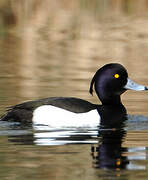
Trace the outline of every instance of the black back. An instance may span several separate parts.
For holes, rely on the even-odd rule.
[[[18,104],[9,108],[7,113],[1,118],[1,120],[6,121],[13,121],[25,123],[32,122],[33,111],[38,107],[44,105],[50,105],[65,109],[66,110],[76,113],[82,113],[87,112],[91,110],[96,109],[96,105],[84,100],[78,98],[70,97],[50,97],[52,98],[47,98],[33,101],[29,101],[24,103]]]

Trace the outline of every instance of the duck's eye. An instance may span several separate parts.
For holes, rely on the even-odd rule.
[[[114,77],[114,78],[118,79],[120,77],[119,74],[115,74]]]

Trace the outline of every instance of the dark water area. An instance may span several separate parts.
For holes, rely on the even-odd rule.
[[[7,107],[29,100],[55,96],[67,96],[78,97],[96,103],[100,103],[96,95],[92,96],[88,93],[90,81],[96,70],[106,63],[115,62],[123,64],[127,68],[130,78],[140,84],[148,86],[148,67],[147,63],[148,55],[147,51],[148,47],[148,4],[146,0],[130,1],[122,0],[102,1],[74,0],[70,1],[64,0],[51,2],[47,0],[43,1],[37,1],[33,0],[25,1],[10,1],[5,0],[0,2],[0,91],[0,115],[4,114]],[[148,92],[141,92],[127,91],[122,97],[122,101],[126,108],[129,115],[124,129],[119,130],[111,129],[106,131],[102,131],[92,128],[77,128],[54,129],[43,127],[21,126],[16,123],[9,123],[0,121],[0,179],[53,179],[71,179],[95,179],[147,179],[148,175],[148,161],[147,157],[148,151]]]

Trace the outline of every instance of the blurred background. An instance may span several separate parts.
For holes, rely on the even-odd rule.
[[[107,63],[115,62],[123,64],[127,68],[130,78],[140,84],[148,85],[148,0],[39,0],[0,0],[0,115],[4,113],[7,107],[24,101],[31,100],[53,96],[69,96],[78,97],[96,103],[100,103],[96,95],[92,96],[88,92],[91,79],[98,68]],[[118,146],[115,150],[119,158],[117,160],[118,165],[128,158],[129,164],[123,172],[119,169],[108,171],[94,168],[95,162],[91,155],[92,143],[96,144],[96,150],[101,144],[101,139],[98,138],[98,131],[59,131],[37,131],[29,126],[28,129],[3,123],[0,123],[0,179],[14,180],[37,179],[58,179],[62,180],[89,179],[99,180],[108,179],[133,179],[131,180],[147,179],[148,175],[148,140],[147,122],[148,112],[148,92],[139,92],[129,91],[122,95],[123,102],[129,114],[140,114],[144,116],[130,116],[129,120],[127,135],[122,145],[116,141]],[[114,159],[113,150],[109,147],[108,151]],[[73,143],[68,145],[62,145],[62,142]],[[108,158],[107,163],[113,159]],[[55,143],[60,146],[52,146]],[[68,136],[70,132],[73,136]],[[58,133],[62,132],[60,137]],[[105,157],[103,153],[103,162]],[[57,142],[56,139],[56,132],[57,132]],[[124,157],[122,160],[121,153]],[[126,149],[123,153],[123,148]]]
[[[99,103],[98,99],[94,96],[89,95],[88,91],[90,81],[96,70],[106,63],[115,62],[123,64],[128,70],[130,78],[141,84],[148,85],[148,0],[137,0],[136,3],[132,0],[58,0],[53,1],[49,0],[0,0],[0,113],[3,113],[7,106],[13,105],[24,101],[53,96],[70,96],[79,97],[91,101],[95,103]],[[124,94],[123,101],[127,109],[130,114],[142,114],[148,116],[148,96],[147,92],[133,92],[131,91]]]

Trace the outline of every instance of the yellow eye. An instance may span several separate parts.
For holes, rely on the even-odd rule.
[[[119,74],[115,74],[114,76],[115,78],[119,78],[120,77]]]

